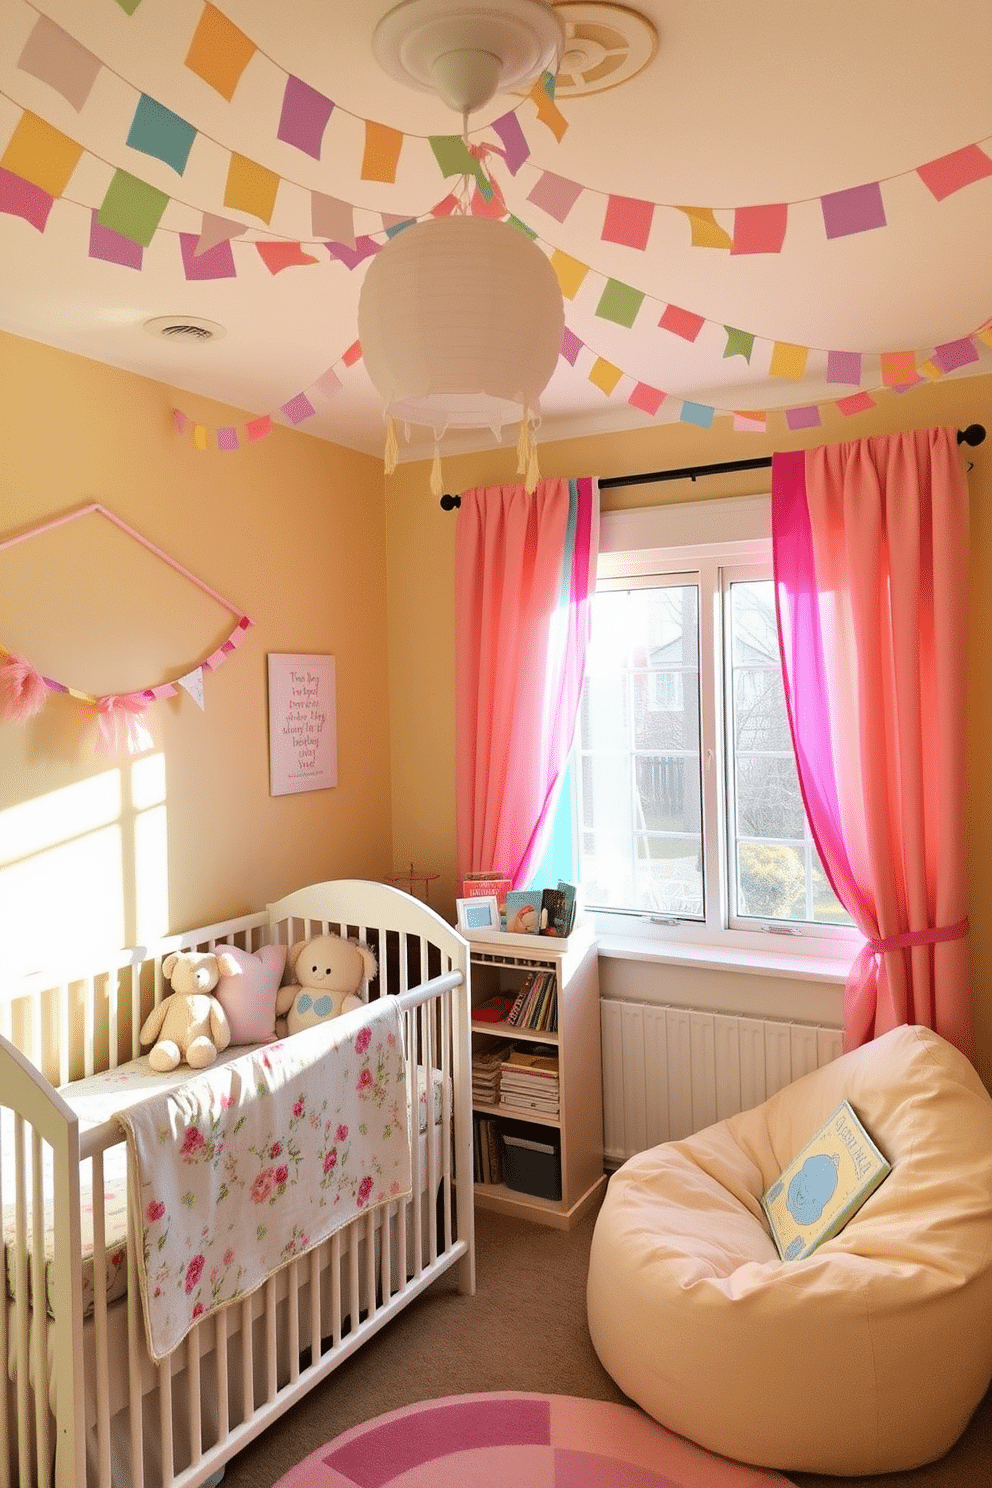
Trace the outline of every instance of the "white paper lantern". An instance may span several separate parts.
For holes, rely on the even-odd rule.
[[[366,369],[383,402],[390,425],[387,431],[387,470],[396,464],[392,420],[433,428],[436,444],[449,427],[491,428],[497,436],[505,424],[519,422],[521,463],[530,490],[538,477],[530,430],[540,414],[540,396],[556,368],[565,318],[557,277],[544,253],[521,231],[497,220],[458,214],[414,224],[394,236],[369,263],[359,301],[358,333]],[[431,488],[439,494],[440,470],[437,450]]]

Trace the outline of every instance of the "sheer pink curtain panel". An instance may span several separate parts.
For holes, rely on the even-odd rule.
[[[813,836],[832,887],[867,940],[850,973],[845,994],[845,1046],[851,1049],[902,1023],[924,1024],[973,1056],[973,1033],[966,869],[965,744],[969,535],[968,489],[954,429],[930,429],[778,455],[773,458],[773,543],[780,644],[787,704],[800,783]]]
[[[521,486],[479,488],[462,493],[456,540],[456,786],[459,873],[495,869],[508,874],[515,886],[526,885],[544,849],[545,835],[573,738],[584,675],[590,595],[594,588],[598,541],[598,486],[594,479],[544,480],[530,494]]]

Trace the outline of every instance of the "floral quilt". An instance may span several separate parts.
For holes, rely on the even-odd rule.
[[[149,1350],[156,1361],[169,1354],[201,1316],[255,1290],[270,1273],[315,1246],[360,1213],[411,1194],[405,1060],[396,1000],[386,998],[200,1073],[178,1087],[116,1114],[125,1131],[133,1174],[130,1199],[143,1244],[138,1263]]]

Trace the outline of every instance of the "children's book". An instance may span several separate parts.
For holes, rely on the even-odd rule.
[[[559,888],[545,888],[541,896],[540,933],[546,936],[564,938],[568,935],[569,912],[567,898],[563,890]]]
[[[891,1165],[880,1152],[848,1101],[844,1101],[762,1196],[761,1203],[782,1261],[793,1261],[807,1256],[819,1245],[839,1232],[891,1171]]]
[[[541,903],[541,890],[511,890],[506,894],[505,907],[505,932],[516,934],[539,934]]]

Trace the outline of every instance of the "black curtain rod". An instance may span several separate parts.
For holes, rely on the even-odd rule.
[[[741,460],[713,463],[663,471],[646,472],[623,476],[603,478],[598,481],[600,490],[681,479],[694,480],[698,477],[738,471],[771,468],[772,456]],[[957,433],[958,443],[976,446],[982,443],[986,436],[986,429],[980,424],[972,424]],[[443,510],[451,510],[461,505],[461,496],[445,494],[439,501]]]

